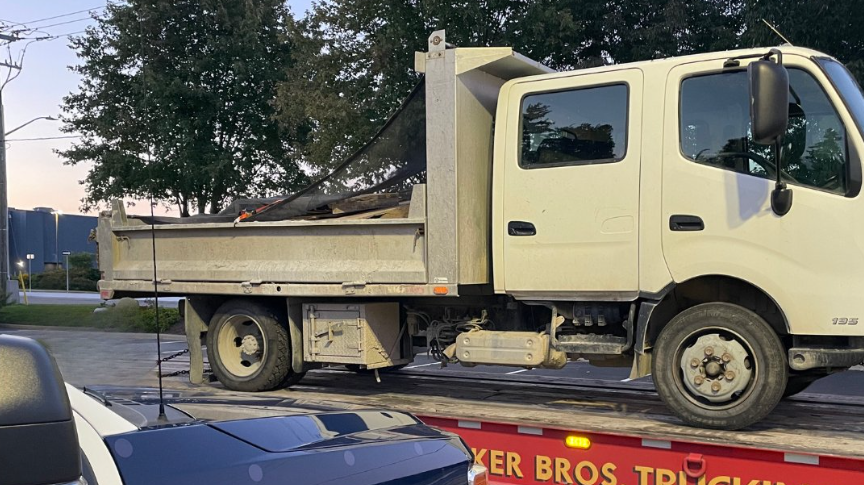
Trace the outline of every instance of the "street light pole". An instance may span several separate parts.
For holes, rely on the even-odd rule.
[[[28,263],[28,291],[32,293],[32,267],[31,265],[32,261],[35,257],[35,255],[31,253],[26,254],[26,256]]]
[[[68,294],[69,290],[69,257],[71,253],[70,251],[63,251],[63,254],[65,258],[66,280],[66,291]]]

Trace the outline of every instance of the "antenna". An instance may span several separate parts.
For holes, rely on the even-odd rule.
[[[776,29],[773,25],[763,18],[762,17],[762,22],[767,26],[778,36],[786,43],[791,46],[794,45],[787,38],[780,33],[778,29]]]
[[[159,312],[159,300],[156,259],[156,246],[155,225],[154,202],[152,190],[150,195],[151,229],[152,255],[153,269],[153,281],[154,297],[155,317],[157,344],[158,386],[159,384],[159,419],[165,419],[165,413],[163,391],[162,360],[161,347],[161,334]],[[148,148],[148,164],[150,157]]]
[[[153,277],[153,286],[157,350],[157,372],[159,391],[159,411],[158,420],[166,420],[163,389],[160,318],[157,270],[154,200],[155,196],[155,178],[153,172],[153,165],[151,157],[152,150],[151,143],[151,138],[147,137],[146,149],[147,167],[151,174],[151,182],[152,184],[149,196],[150,210],[151,219],[150,226],[152,249]],[[147,63],[144,57],[143,31],[142,22],[139,15],[139,53],[142,59],[141,70],[141,81],[145,97],[144,104],[145,112],[148,107],[149,96],[147,96],[146,87],[146,78],[144,71],[147,67]]]

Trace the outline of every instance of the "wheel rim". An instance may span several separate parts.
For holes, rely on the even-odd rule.
[[[680,366],[676,375],[676,384],[681,392],[693,403],[703,408],[713,410],[722,410],[732,408],[745,400],[752,394],[758,377],[757,368],[759,364],[751,345],[740,334],[721,328],[704,328],[687,336],[678,347],[674,361]]]
[[[248,378],[259,372],[267,354],[267,345],[263,335],[263,328],[253,317],[246,315],[233,315],[227,319],[220,329],[217,339],[218,354],[222,365],[228,372],[239,378]]]

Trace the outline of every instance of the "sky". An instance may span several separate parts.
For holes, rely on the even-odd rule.
[[[69,148],[72,139],[32,140],[28,139],[68,136],[60,131],[60,121],[38,120],[9,135],[6,145],[9,206],[19,209],[31,209],[37,207],[50,207],[71,214],[80,214],[80,200],[85,196],[84,187],[78,182],[86,177],[90,165],[67,166],[53,150]],[[28,46],[20,75],[3,89],[2,98],[5,117],[5,132],[10,131],[34,118],[46,116],[59,117],[63,97],[76,90],[80,78],[68,68],[78,63],[75,51],[68,47],[68,36],[56,40],[35,42]],[[105,0],[0,0],[0,19],[4,24],[24,23],[34,27],[41,26],[40,31],[55,36],[81,31],[92,23],[86,11],[92,9],[101,14],[106,4]],[[289,0],[288,3],[295,15],[303,13],[310,8],[311,0]],[[12,56],[16,56],[26,42],[17,42],[10,45]],[[39,22],[32,22],[83,10],[84,12]],[[5,47],[0,58],[5,61]],[[0,70],[5,80],[6,68]]]

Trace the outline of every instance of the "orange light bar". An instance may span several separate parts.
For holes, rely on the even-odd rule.
[[[436,295],[447,295],[449,291],[447,287],[445,286],[438,286],[434,287],[433,292]]]
[[[573,435],[568,435],[565,440],[565,446],[569,448],[586,450],[591,447],[591,443],[590,439],[586,437]]]

